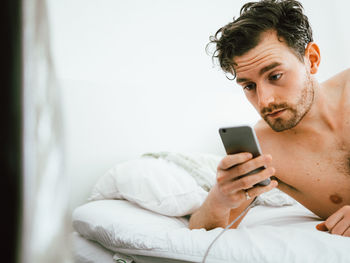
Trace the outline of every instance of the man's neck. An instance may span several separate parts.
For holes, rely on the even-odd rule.
[[[289,131],[295,134],[296,133],[314,132],[315,130],[322,131],[333,131],[337,129],[337,119],[334,115],[334,107],[331,106],[334,105],[329,97],[325,94],[325,90],[320,83],[315,82],[314,96],[314,100],[312,105],[310,109],[299,123],[298,125],[291,129]]]

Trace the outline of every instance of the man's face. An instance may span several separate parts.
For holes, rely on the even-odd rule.
[[[237,83],[243,87],[246,96],[250,102],[273,130],[278,132],[293,128],[299,123],[309,110],[313,102],[314,94],[314,87],[313,82],[305,64],[301,62],[285,43],[279,41],[275,32],[270,31],[262,34],[260,43],[254,48],[243,55],[234,58]]]

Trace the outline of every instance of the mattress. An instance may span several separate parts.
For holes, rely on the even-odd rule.
[[[73,225],[76,232],[75,236],[75,256],[82,262],[133,262],[137,263],[148,262],[201,262],[206,250],[214,238],[221,232],[223,228],[218,228],[208,231],[201,229],[192,230],[188,229],[188,218],[164,216],[142,208],[125,200],[102,200],[88,203],[77,208],[73,214]],[[315,227],[320,221],[318,217],[298,203],[294,205],[281,207],[258,206],[251,209],[241,223],[238,229],[231,229],[225,232],[217,241],[210,251],[207,262],[219,263],[228,262],[257,262],[261,263],[266,262],[349,262],[348,258],[349,238],[334,235],[324,232],[317,231]]]
[[[96,242],[83,238],[78,232],[72,233],[73,253],[73,258],[75,263],[93,263],[97,262],[110,263],[116,263],[113,259],[114,252],[109,250],[108,250]]]
[[[128,255],[121,253],[111,251],[105,248],[96,242],[86,239],[76,232],[72,233],[73,245],[74,243],[73,254],[74,262],[77,263],[140,263],[184,263],[189,261],[182,261],[174,259],[157,257],[138,255],[134,255],[132,254]]]

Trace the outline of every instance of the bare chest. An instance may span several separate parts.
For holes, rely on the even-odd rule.
[[[279,150],[279,152],[274,159],[274,165],[276,169],[276,176],[280,181],[279,188],[290,195],[309,209],[322,218],[326,218],[341,207],[350,203],[350,143],[345,141],[330,140],[328,141],[319,141],[318,143],[308,145],[289,142],[290,146]]]

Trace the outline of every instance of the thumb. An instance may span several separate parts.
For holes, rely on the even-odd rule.
[[[328,229],[325,224],[325,222],[323,222],[321,223],[317,225],[316,224],[316,229],[320,231],[328,231]]]

